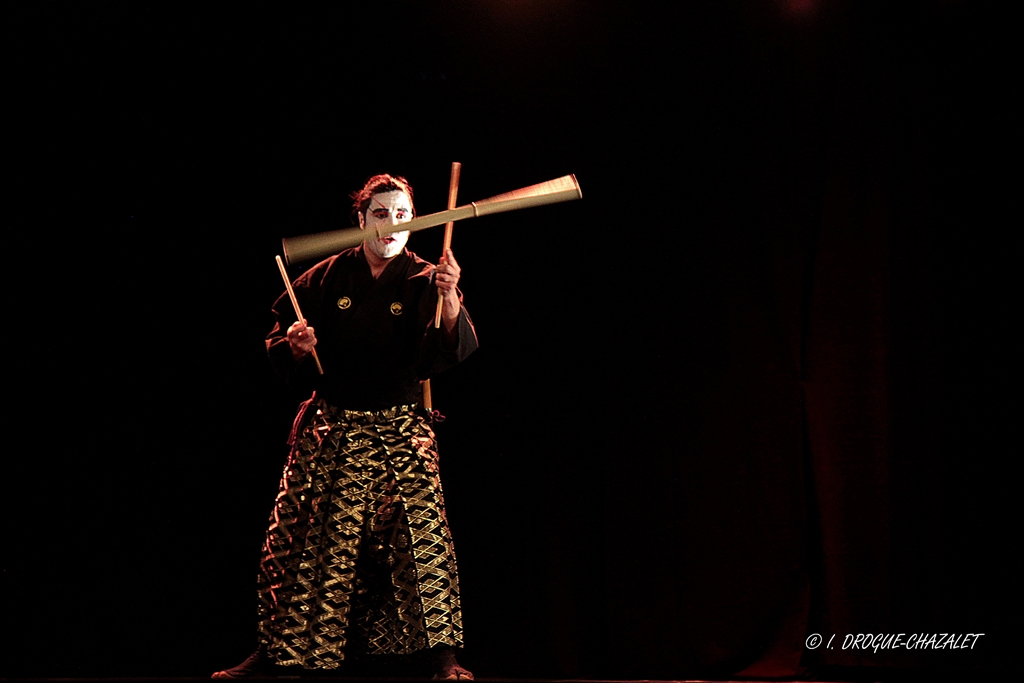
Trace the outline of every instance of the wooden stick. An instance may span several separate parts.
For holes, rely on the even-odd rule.
[[[428,413],[432,413],[433,410],[432,401],[431,387],[429,378],[421,382],[423,405]]]
[[[447,208],[450,210],[455,208],[461,169],[461,162],[452,162],[448,202]],[[447,253],[451,245],[454,221],[449,221],[446,223],[443,247],[442,257]],[[440,328],[441,322],[443,302],[443,298],[439,296],[436,309],[435,318],[435,329]]]
[[[575,176],[569,175],[452,209],[415,218],[409,222],[374,231],[376,238],[397,232],[408,231],[413,232],[454,221],[503,212],[580,199],[582,194]],[[330,256],[344,249],[359,245],[370,234],[359,228],[350,228],[282,239],[285,258],[289,264]]]
[[[453,162],[451,170],[448,204],[448,209],[454,208],[456,200],[461,168],[461,162]],[[431,385],[429,378],[422,382],[422,394],[424,406],[428,412],[433,412]],[[453,221],[449,221],[446,226],[442,257],[450,247],[453,225]],[[439,295],[435,315],[435,329],[440,328],[443,299]]]
[[[299,305],[283,262],[281,256],[277,255],[275,258],[293,306],[296,316],[299,321],[304,321]],[[323,375],[324,373],[315,348],[311,348],[311,354],[316,364],[319,374]]]

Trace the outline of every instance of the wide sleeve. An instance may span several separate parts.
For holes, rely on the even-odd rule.
[[[436,287],[431,283],[432,296],[423,297],[425,304],[421,306],[421,319],[426,318],[424,337],[421,342],[417,370],[420,379],[428,379],[456,365],[464,360],[478,348],[478,340],[474,325],[464,303],[462,292],[459,291],[460,311],[453,338],[449,340],[440,328],[434,328],[434,320],[437,298]]]

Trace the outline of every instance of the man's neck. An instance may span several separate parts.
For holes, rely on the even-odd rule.
[[[371,273],[374,279],[378,278],[390,262],[394,260],[394,258],[388,259],[383,258],[374,253],[364,245],[362,250],[371,271]]]

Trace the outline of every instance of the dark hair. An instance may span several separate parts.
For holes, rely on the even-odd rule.
[[[358,215],[365,213],[369,206],[372,197],[377,194],[395,191],[404,191],[408,196],[412,205],[413,201],[413,189],[406,179],[400,176],[393,176],[389,174],[380,174],[371,177],[367,180],[362,189],[352,194],[353,203],[352,218],[358,226]]]

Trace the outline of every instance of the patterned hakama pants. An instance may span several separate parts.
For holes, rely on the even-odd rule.
[[[282,480],[263,549],[259,580],[259,640],[278,665],[298,665],[308,669],[336,669],[342,660],[367,654],[407,654],[437,646],[462,646],[462,628],[455,557],[444,508],[433,432],[425,417],[404,406],[373,412],[345,411],[317,402],[308,407],[308,418],[296,436]]]

